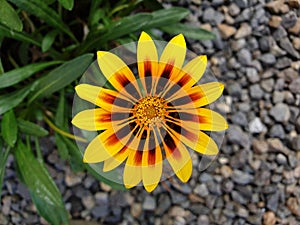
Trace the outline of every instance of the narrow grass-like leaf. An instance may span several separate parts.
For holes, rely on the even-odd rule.
[[[68,10],[72,10],[74,5],[74,0],[58,0],[61,5],[66,9]]]
[[[49,62],[35,63],[19,68],[9,71],[5,73],[0,76],[0,89],[3,88],[8,87],[17,83],[31,76],[39,71],[56,64],[62,63],[62,61],[51,61]]]
[[[29,103],[30,103],[36,99],[42,97],[49,95],[63,88],[81,76],[91,63],[93,58],[93,54],[85,54],[65,63],[53,70],[45,76],[37,80],[38,84],[37,85],[36,90],[30,98]]]
[[[0,0],[0,23],[1,23],[7,26],[12,29],[16,30],[17,31],[22,31],[23,27],[23,25],[20,19],[15,11],[11,5],[5,0]]]
[[[153,28],[158,28],[158,27],[171,25],[175,23],[177,23],[183,19],[190,13],[188,9],[183,8],[179,7],[174,7],[167,9],[163,9],[152,12],[151,14],[153,17],[153,19],[142,28],[146,29]]]
[[[74,40],[76,40],[76,39],[73,34],[69,29],[67,25],[65,25],[59,15],[42,0],[25,0],[27,1],[21,0],[8,0],[18,6],[20,8],[36,16],[50,25],[64,32],[68,35]]]
[[[26,120],[19,118],[17,119],[19,131],[25,134],[39,137],[46,136],[47,136],[49,132],[47,130],[40,126],[36,124]]]
[[[24,42],[30,43],[34,45],[39,46],[41,45],[38,41],[29,35],[28,35],[24,33],[15,31],[1,24],[0,25],[0,34],[6,37],[11,38]]]
[[[32,85],[29,85],[20,90],[8,94],[2,95],[0,97],[0,115],[1,115],[6,112],[20,104],[24,99],[30,92],[32,88]]]
[[[79,49],[79,53],[82,53],[91,50],[97,46],[100,46],[107,42],[107,41],[114,40],[125,35],[141,30],[145,25],[151,21],[153,17],[150,13],[142,13],[134,15],[126,17],[125,17],[111,24],[109,27],[105,28],[108,31],[101,35],[98,33],[103,31],[101,31],[94,33],[86,39],[86,40]]]
[[[45,37],[43,38],[41,47],[43,52],[45,52],[49,50],[54,42],[56,37],[58,33],[57,30],[52,30],[54,31],[51,31],[45,35]]]
[[[34,202],[39,213],[42,216],[51,224],[55,225],[68,224],[69,219],[68,217],[68,213],[65,208],[63,202],[61,195],[58,189],[53,180],[50,176],[44,165],[35,158],[31,150],[20,141],[18,141],[17,146],[14,152],[15,159],[19,174],[22,180],[28,188],[33,201]]]
[[[10,110],[4,114],[2,119],[1,126],[2,136],[7,145],[11,147],[14,147],[15,144],[17,139],[17,133],[18,131],[17,126],[17,122],[13,110]]]
[[[180,23],[176,24],[173,24],[166,26],[161,27],[160,29],[169,34],[174,35],[181,33],[186,37],[196,40],[208,40],[215,39],[216,35],[206,30],[192,26],[184,24],[178,24]]]
[[[10,151],[10,149],[8,146],[4,151],[3,149],[3,145],[0,141],[0,201],[1,199],[1,193],[3,181],[7,159],[9,155]]]

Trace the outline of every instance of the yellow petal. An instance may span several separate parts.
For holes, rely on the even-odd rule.
[[[165,151],[166,157],[173,170],[179,179],[183,182],[187,182],[190,177],[192,173],[192,163],[190,155],[187,149],[184,144],[182,144],[180,140],[174,136],[170,131],[169,128],[165,137],[162,137],[161,133],[160,135],[160,139],[163,140],[163,146]]]
[[[209,109],[204,108],[200,108],[196,111],[198,111],[198,114],[200,122],[200,128],[201,130],[212,131],[220,131],[224,130],[228,128],[228,125],[226,121],[223,116],[222,116],[218,113],[215,112]]]
[[[213,102],[218,99],[221,95],[224,89],[224,85],[222,83],[216,82],[211,82],[209,83],[203,84],[189,88],[186,89],[184,87],[166,100],[170,102],[178,109],[183,108],[185,109],[190,108],[196,108],[204,106],[209,104]]]
[[[186,43],[183,35],[181,34],[180,34],[172,38],[163,51],[159,62],[164,65],[168,64],[172,64],[175,66],[173,67],[181,68],[184,62],[185,57],[186,53]]]
[[[143,153],[141,152],[136,151],[129,154],[129,155],[125,165],[123,177],[123,181],[126,188],[131,188],[137,185],[142,179],[142,171],[141,162],[142,158],[138,159],[141,160],[137,162],[136,157],[136,155],[139,155]],[[143,156],[138,156],[141,157]]]
[[[130,150],[126,149],[125,150],[121,150],[116,154],[112,157],[104,161],[103,171],[106,172],[114,169],[122,163],[128,156],[130,152]]]
[[[100,87],[87,84],[80,84],[75,87],[76,92],[79,97],[84,100],[89,101],[89,102],[94,104],[97,105],[98,101],[98,96],[102,88]]]
[[[192,87],[195,83],[199,81],[203,75],[206,69],[207,63],[207,57],[204,55],[202,55],[195,58],[188,63],[183,67],[181,72],[178,76],[176,82],[180,82],[181,86],[183,86]],[[190,79],[182,80],[186,74],[190,76],[192,78]]]
[[[162,172],[163,165],[162,158],[162,154],[161,149],[158,143],[158,141],[156,135],[155,136],[155,149],[148,149],[150,145],[146,144],[145,143],[145,148],[143,152],[142,165],[142,172],[143,184],[146,190],[146,191],[151,192],[156,188],[160,180]]]
[[[96,108],[98,109],[85,110],[79,113],[73,118],[72,123],[74,125],[81,129],[92,131],[107,129],[109,126],[110,128],[111,120],[111,113],[107,111],[100,108]]]

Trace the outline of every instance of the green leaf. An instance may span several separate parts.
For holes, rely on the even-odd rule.
[[[181,33],[186,37],[196,40],[208,40],[215,39],[216,35],[206,30],[192,26],[184,24],[173,24],[171,25],[165,26],[160,28],[160,29],[169,34],[174,35]]]
[[[31,76],[39,71],[40,71],[50,66],[62,63],[61,61],[49,61],[51,62],[47,62],[37,63],[31,64],[23,67],[12,70],[5,73],[0,76],[0,89],[3,88],[8,87],[17,83]]]
[[[55,133],[55,142],[58,149],[59,154],[62,159],[69,159],[69,155],[68,148],[63,139],[58,133]]]
[[[106,41],[114,40],[118,38],[140,30],[148,23],[153,19],[152,15],[148,13],[142,13],[134,15],[126,17],[125,17],[111,24],[109,27],[105,28],[108,31],[101,35],[98,34],[104,31],[100,30],[99,32],[94,32],[93,34],[89,36],[79,49],[80,53],[88,51],[98,46],[100,46],[106,43],[108,42]]]
[[[3,181],[7,159],[9,155],[10,151],[10,147],[6,148],[7,149],[3,151],[3,146],[1,142],[0,144],[0,200],[1,198],[1,193]]]
[[[36,92],[30,97],[29,104],[36,99],[49,95],[63,88],[75,80],[82,75],[91,63],[93,58],[93,54],[85,54],[65,63],[53,70],[49,74],[35,81],[39,83],[37,83]]]
[[[171,7],[173,8],[159,10],[157,11],[152,12],[151,14],[153,17],[153,19],[142,28],[146,29],[153,28],[157,28],[163,26],[168,26],[178,22],[185,18],[190,12],[187,9],[179,7]]]
[[[54,42],[56,37],[58,33],[57,30],[52,30],[54,31],[51,31],[45,35],[45,37],[43,38],[41,47],[43,52],[45,52],[49,50]]]
[[[74,5],[74,0],[58,0],[61,5],[66,9],[68,10],[72,10]]]
[[[15,144],[17,139],[17,132],[18,132],[17,128],[17,124],[15,116],[13,110],[10,110],[3,115],[1,126],[2,136],[4,140],[10,147],[14,147]]]
[[[11,5],[5,0],[0,0],[0,6],[1,4],[0,11],[0,23],[1,23],[17,31],[22,31],[23,27],[23,25],[20,19],[15,11]]]
[[[32,37],[31,36],[24,33],[15,31],[1,24],[0,25],[0,34],[6,37],[11,38],[24,42],[30,43],[37,46],[40,46],[40,43]]]
[[[36,124],[26,120],[19,118],[17,119],[19,130],[23,133],[29,135],[40,137],[45,136],[46,136],[50,133],[47,130],[40,126]]]
[[[29,85],[20,90],[8,94],[2,95],[0,97],[0,115],[6,112],[20,104],[24,99],[30,92],[33,87],[32,85]]]
[[[76,40],[76,39],[73,34],[69,29],[67,25],[65,25],[59,15],[42,0],[25,0],[27,1],[21,0],[8,0],[13,3],[20,8],[30,13],[31,14],[36,16],[50,25],[64,32],[68,35],[74,40]]]
[[[35,158],[31,150],[20,141],[18,141],[17,147],[14,153],[16,163],[21,179],[29,189],[32,199],[35,204],[40,215],[44,217],[49,223],[55,225],[68,224],[69,219],[68,217],[68,213],[66,210],[60,193],[52,178],[50,176],[44,165]]]

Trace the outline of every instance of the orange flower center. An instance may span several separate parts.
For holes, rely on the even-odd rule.
[[[137,123],[144,126],[149,128],[153,128],[154,126],[158,126],[163,122],[166,112],[165,106],[164,103],[164,99],[161,98],[156,96],[149,96],[142,99],[137,103],[136,104],[134,108],[134,114],[137,119]]]

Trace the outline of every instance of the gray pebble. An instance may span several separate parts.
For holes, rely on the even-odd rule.
[[[269,136],[274,138],[276,137],[282,139],[286,138],[285,137],[285,132],[281,124],[276,124],[272,126],[269,132]]]
[[[264,94],[263,90],[261,89],[260,85],[256,84],[252,85],[250,87],[250,95],[253,99],[257,99],[258,100],[262,99],[262,98]]]
[[[293,80],[289,85],[289,89],[292,93],[299,94],[300,94],[300,77],[298,78]]]
[[[156,207],[155,199],[151,196],[146,196],[143,203],[142,208],[145,210],[154,211]]]
[[[230,128],[227,131],[227,136],[230,142],[237,144],[245,148],[249,148],[250,144],[249,136],[244,132],[242,130],[239,126],[233,125],[228,127]]]
[[[259,58],[259,59],[263,64],[268,65],[274,65],[276,63],[276,59],[274,55],[270,53],[268,53],[261,55]]]
[[[251,67],[247,67],[246,70],[246,75],[248,79],[251,83],[255,83],[259,81],[260,79],[260,78],[256,69]]]
[[[277,190],[277,192],[273,194],[268,196],[267,199],[267,205],[268,209],[269,209],[275,212],[277,211],[279,200],[279,193]]]
[[[277,153],[276,160],[278,163],[278,164],[285,165],[287,164],[287,159],[285,155],[281,153],[279,153],[278,155]]]
[[[244,65],[248,66],[252,64],[252,57],[250,51],[244,48],[238,52],[237,55],[238,61],[243,65]]]
[[[287,33],[285,29],[281,26],[280,26],[275,30],[277,31],[274,31],[272,36],[273,36],[276,41],[279,41],[283,38],[287,36]]]
[[[274,82],[275,84],[274,79],[270,78],[271,79],[266,79],[261,81],[261,86],[263,89],[264,90],[267,92],[271,92],[273,90],[274,84]]]
[[[283,58],[278,59],[276,65],[274,66],[278,69],[283,69],[289,67],[291,65],[292,61],[290,58],[286,57],[281,57]]]
[[[291,11],[289,12],[282,17],[282,20],[281,25],[285,28],[287,29],[292,27],[296,24],[297,20],[297,16],[295,12],[293,11]]]
[[[249,131],[252,133],[257,133],[266,132],[267,130],[265,125],[261,122],[260,118],[257,117],[255,118],[251,121],[250,120],[249,127]]]
[[[253,180],[253,176],[248,173],[245,172],[240,170],[234,170],[232,175],[232,179],[235,183],[239,184],[244,185],[251,183]]]
[[[240,111],[238,111],[238,112],[232,115],[231,119],[233,123],[238,125],[245,126],[248,124],[248,121],[246,116],[245,113],[244,113]]]
[[[300,135],[296,135],[298,136],[294,137],[292,143],[293,147],[296,151],[300,151]]]
[[[206,22],[213,24],[211,25],[216,25],[221,23],[224,19],[224,15],[223,14],[219,12],[214,10],[214,9],[210,7],[206,9],[203,14],[203,21]]]
[[[279,45],[292,56],[298,59],[300,58],[299,52],[296,50],[294,48],[292,44],[289,40],[288,38],[284,38],[280,39]]]
[[[283,103],[278,103],[273,107],[272,107],[269,113],[277,122],[287,122],[290,118],[290,111],[288,105],[287,105]]]

